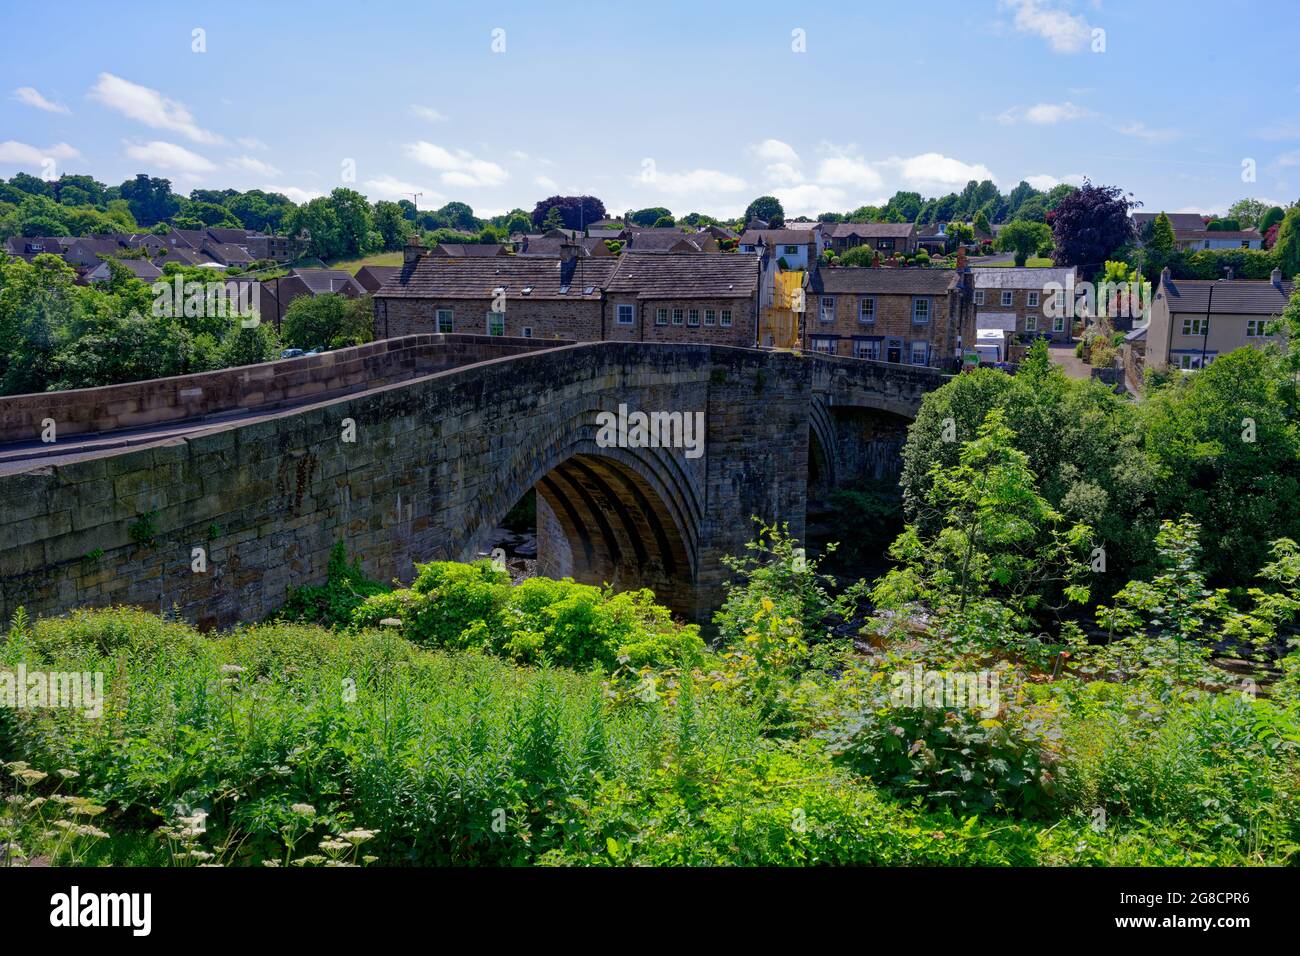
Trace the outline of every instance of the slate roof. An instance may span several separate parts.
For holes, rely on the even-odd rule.
[[[810,283],[810,291],[814,294],[869,294],[938,295],[951,291],[957,282],[956,270],[921,268],[838,267],[834,268],[819,268],[814,271]]]
[[[389,266],[367,265],[358,270],[353,279],[368,292],[374,292],[386,281],[401,270],[401,266]]]
[[[699,251],[703,251],[717,241],[707,234],[687,234],[673,228],[639,230],[632,233],[627,248],[639,252],[667,252],[682,243]]]
[[[405,265],[385,282],[375,294],[379,297],[400,298],[491,298],[496,288],[503,288],[507,299],[595,300],[617,264],[615,258],[583,257],[573,260],[563,269],[559,257],[535,256],[469,257],[423,256],[410,265]],[[524,288],[532,290],[525,295]]]
[[[767,230],[747,230],[741,235],[739,240],[741,244],[757,244],[760,238],[769,247],[780,244],[807,244],[814,241],[812,229],[769,229]]]
[[[572,242],[578,245],[580,255],[587,256],[607,254],[608,250],[604,245],[604,240],[599,238],[580,238],[573,240],[567,238],[549,237],[544,236],[539,238],[529,239],[525,247],[521,248],[517,254],[522,255],[542,255],[560,257],[563,244]],[[598,244],[600,249],[596,250]]]
[[[449,256],[470,257],[492,257],[506,254],[504,245],[497,243],[440,243],[436,246]]]
[[[1293,281],[1282,281],[1276,285],[1268,280],[1164,280],[1156,295],[1164,294],[1167,298],[1170,313],[1235,314],[1269,316],[1280,315],[1286,307],[1294,288]]]
[[[1175,231],[1192,231],[1203,230],[1205,226],[1204,218],[1199,213],[1165,213]],[[1139,227],[1143,227],[1150,223],[1154,223],[1159,214],[1150,212],[1140,213],[1135,212],[1131,214],[1132,221]]]
[[[1047,283],[1054,282],[1064,287],[1075,272],[1075,268],[1036,268],[1022,267],[1018,268],[976,267],[971,269],[974,280],[974,289],[1042,290]]]
[[[150,281],[157,279],[163,274],[161,269],[146,259],[133,258],[111,260],[127,269],[137,277],[143,280]],[[107,260],[93,271],[97,272],[102,268],[111,270]]]
[[[837,223],[832,229],[831,236],[835,238],[843,238],[853,236],[865,238],[906,238],[912,236],[915,231],[915,225],[911,223]]]
[[[632,251],[624,253],[617,261],[617,269],[605,288],[611,293],[634,294],[641,299],[677,299],[750,297],[754,295],[759,282],[759,262],[755,256],[714,253],[683,255],[665,255]]]
[[[289,275],[298,277],[313,295],[332,292],[337,293],[351,293],[357,295],[364,295],[365,291],[348,272],[341,270],[315,269],[296,269]]]

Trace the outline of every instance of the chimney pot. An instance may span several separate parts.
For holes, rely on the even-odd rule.
[[[403,263],[408,266],[414,264],[424,253],[424,247],[418,235],[412,235],[403,249]]]
[[[1282,272],[1280,267],[1275,267],[1271,273],[1271,280],[1273,285],[1279,288],[1281,287],[1282,277]]]

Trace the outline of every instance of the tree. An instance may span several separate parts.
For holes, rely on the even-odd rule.
[[[651,227],[660,218],[664,216],[671,216],[670,210],[664,207],[649,207],[630,212],[627,217],[628,221],[632,224],[644,227]]]
[[[381,237],[383,248],[387,250],[397,250],[404,246],[412,231],[410,222],[406,219],[403,209],[397,202],[381,201],[374,205],[374,227]]]
[[[653,225],[654,228],[676,228],[676,222],[672,216],[661,216]]]
[[[1023,220],[1016,220],[1001,227],[996,242],[998,250],[1013,252],[1016,267],[1023,267],[1029,256],[1037,251],[1043,244],[1051,241],[1052,236],[1051,231],[1045,224]]]
[[[576,230],[582,229],[597,221],[607,218],[606,208],[602,201],[595,197],[587,195],[579,196],[566,196],[556,195],[540,201],[535,206],[531,216],[534,227],[543,229],[547,217],[552,209],[559,209],[560,224],[557,228]]]
[[[989,219],[984,210],[977,212],[972,223],[977,234],[992,235]]]
[[[1288,210],[1281,222],[1273,249],[1278,265],[1286,277],[1294,277],[1300,273],[1300,204]]]
[[[1275,225],[1280,224],[1284,217],[1285,212],[1280,206],[1272,206],[1261,216],[1256,226],[1259,232],[1266,233]]]
[[[1269,208],[1264,202],[1251,198],[1243,198],[1232,205],[1228,210],[1226,218],[1235,219],[1239,222],[1241,228],[1246,229],[1256,227]]]
[[[366,343],[373,339],[373,320],[370,296],[353,299],[334,293],[324,293],[313,297],[305,295],[295,298],[284,314],[282,322],[282,336],[286,346],[305,349],[326,347],[337,348]]]
[[[180,210],[181,200],[172,193],[170,180],[162,178],[152,178],[144,174],[138,174],[134,180],[127,180],[119,188],[121,198],[127,200],[131,213],[140,225],[149,226],[172,217]]]
[[[771,228],[780,228],[784,225],[785,219],[783,207],[779,200],[772,196],[766,195],[757,198],[750,203],[746,209],[744,216],[745,223],[758,219],[768,223]]]
[[[1162,210],[1154,221],[1147,244],[1148,248],[1153,255],[1164,261],[1176,251],[1176,237],[1170,221],[1166,213]]]
[[[1093,185],[1086,180],[1084,186],[1061,200],[1050,217],[1056,254],[1055,261],[1058,266],[1080,266],[1092,270],[1100,269],[1103,262],[1134,238],[1129,212],[1135,203],[1125,198],[1118,187]]]
[[[324,197],[317,197],[294,209],[286,219],[287,231],[295,237],[305,230],[310,236],[308,251],[313,255],[324,260],[342,257],[346,249],[337,213],[329,200]]]
[[[352,256],[365,254],[370,248],[370,236],[374,229],[372,211],[369,202],[365,196],[354,190],[338,187],[331,192],[328,201],[334,212],[339,225],[339,239],[342,250],[340,254]]]
[[[968,244],[974,242],[975,237],[974,228],[968,223],[957,221],[947,223],[945,231],[950,240],[958,244]]]
[[[541,228],[544,232],[548,232],[552,230],[559,230],[564,228],[564,218],[562,210],[557,206],[552,206],[546,214],[541,224]]]

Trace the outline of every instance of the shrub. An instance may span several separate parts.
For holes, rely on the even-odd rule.
[[[280,620],[304,622],[337,627],[349,625],[353,612],[368,597],[387,590],[386,586],[365,577],[358,559],[349,564],[344,543],[339,540],[332,548],[327,570],[327,579],[325,585],[309,585],[290,589],[285,605],[274,615]]]

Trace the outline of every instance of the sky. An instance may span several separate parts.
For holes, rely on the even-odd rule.
[[[1084,179],[1121,187],[1151,211],[1221,212],[1243,196],[1283,205],[1300,198],[1300,5],[1294,0],[990,0],[838,3],[612,2],[270,2],[65,4],[53,20],[47,6],[0,0],[0,175],[86,173],[112,186],[140,172],[169,178],[178,193],[197,188],[265,188],[301,201],[345,184],[377,199],[413,198],[423,210],[457,199],[487,217],[563,192],[601,197],[611,215],[652,205],[733,218],[757,195],[776,194],[791,217],[881,203],[900,188],[938,196],[989,177],[1005,192],[1023,179],[1040,188]]]

